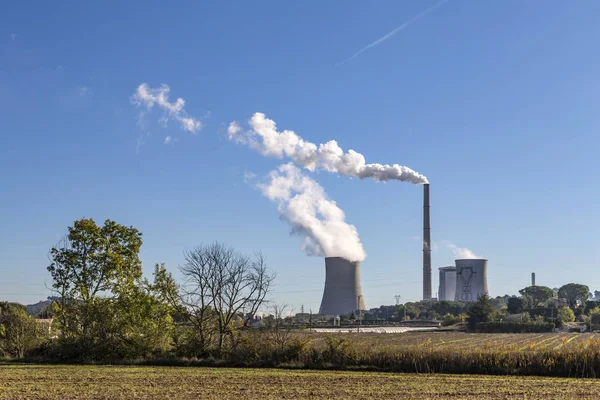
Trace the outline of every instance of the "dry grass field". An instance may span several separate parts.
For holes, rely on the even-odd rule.
[[[394,399],[600,399],[600,381],[587,379],[524,377],[507,377],[472,375],[434,375],[341,371],[208,368],[186,367],[66,366],[27,365],[0,365],[0,399],[7,399],[220,399]]]
[[[425,347],[433,349],[454,351],[465,350],[475,350],[492,349],[510,351],[558,350],[565,351],[574,350],[600,338],[600,334],[561,333],[493,334],[454,332],[443,332],[430,331],[426,332],[411,332],[396,334],[362,333],[327,334],[321,333],[301,334],[311,340],[313,345],[319,346],[324,342],[326,337],[331,336],[348,339],[357,345],[367,344],[372,347],[392,347],[397,350],[413,349],[417,347]]]

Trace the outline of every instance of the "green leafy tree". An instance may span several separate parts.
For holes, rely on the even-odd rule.
[[[113,314],[117,316],[113,332],[117,333],[117,340],[111,345],[116,357],[126,358],[149,357],[162,355],[170,349],[172,342],[172,336],[175,326],[172,316],[175,310],[168,304],[165,298],[170,291],[172,294],[174,281],[163,265],[156,264],[153,283],[145,280],[140,284],[134,285],[126,295],[121,295],[112,302]]]
[[[554,292],[551,288],[544,286],[530,286],[518,291],[521,295],[529,297],[531,300],[531,306],[532,308],[536,307],[540,304],[544,304],[553,297]]]
[[[25,356],[27,352],[34,349],[40,345],[44,339],[44,333],[41,325],[34,319],[26,314],[26,308],[20,304],[8,303],[4,302],[0,304],[0,354],[4,353],[9,356],[21,358]]]
[[[425,303],[428,311],[432,311],[440,315],[452,314],[452,315],[456,316],[460,314],[466,310],[467,304],[463,302],[447,301],[433,301]]]
[[[477,301],[473,303],[470,307],[467,312],[467,323],[470,330],[475,330],[477,324],[483,322],[487,322],[492,320],[494,315],[495,311],[490,298],[486,293],[482,295],[478,296]]]
[[[103,226],[98,226],[93,219],[82,219],[74,222],[73,226],[68,228],[68,234],[58,246],[50,250],[51,265],[47,268],[53,279],[53,288],[59,294],[60,300],[54,309],[63,337],[77,339],[84,349],[92,349],[95,342],[101,344],[93,329],[100,327],[99,318],[106,328],[107,321],[103,317],[109,318],[113,312],[114,301],[121,293],[125,295],[141,277],[142,269],[139,253],[142,242],[141,234],[136,228],[123,226],[107,219]]]
[[[585,314],[588,314],[596,308],[600,307],[600,301],[594,300],[588,300],[586,303],[585,310]]]
[[[589,314],[590,320],[591,330],[596,330],[599,328],[600,324],[600,307],[596,307],[594,308],[589,310]]]
[[[400,318],[404,318],[405,310],[406,307],[406,316],[411,318],[409,319],[414,319],[418,318],[421,313],[424,309],[425,308],[418,307],[420,303],[416,303],[408,302],[403,305],[398,306],[398,311]]]
[[[569,283],[559,288],[558,294],[558,298],[566,300],[570,308],[573,309],[579,304],[584,308],[588,298],[589,288],[585,285],[573,283]]]
[[[560,307],[558,310],[556,319],[560,324],[564,324],[569,322],[573,322],[575,320],[575,316],[573,311],[571,308],[567,307]]]
[[[177,296],[173,279],[163,266],[156,265],[154,284],[142,279],[142,267],[139,255],[143,235],[133,227],[127,227],[106,219],[104,226],[99,226],[91,219],[82,219],[75,222],[60,245],[50,251],[51,264],[48,269],[53,279],[53,288],[59,295],[52,309],[61,333],[62,357],[73,358],[106,359],[143,357],[167,350],[173,325],[171,314],[173,310],[166,302],[167,296]]]
[[[511,297],[507,300],[507,311],[511,314],[518,314],[522,312],[523,310],[523,299],[515,296]]]

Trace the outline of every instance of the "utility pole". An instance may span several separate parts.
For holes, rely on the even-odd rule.
[[[401,299],[401,296],[399,295],[395,295],[394,297],[396,301],[396,306],[400,305],[399,304],[399,300]]]

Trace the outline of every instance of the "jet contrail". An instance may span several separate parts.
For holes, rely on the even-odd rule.
[[[414,16],[390,32],[363,48],[358,51],[351,56],[336,65],[336,66],[340,66],[352,60],[365,51],[380,44],[394,35],[398,32],[406,28],[424,16],[432,12],[448,1],[449,0],[441,0],[430,7],[424,11]]]

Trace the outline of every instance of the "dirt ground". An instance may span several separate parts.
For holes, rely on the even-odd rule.
[[[563,378],[481,376],[477,375],[428,375],[341,371],[205,368],[187,367],[70,366],[27,365],[0,365],[0,399],[188,399],[192,398],[213,399],[444,399],[600,399],[600,380]]]

